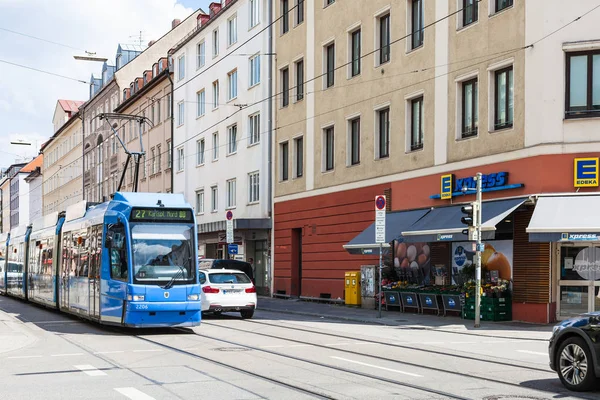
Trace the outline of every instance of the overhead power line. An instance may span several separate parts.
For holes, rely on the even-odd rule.
[[[13,34],[19,35],[33,39],[41,41],[59,46],[76,50],[78,50],[86,52],[86,50],[65,44],[49,40],[35,36],[19,32],[5,28],[0,27],[0,31],[1,30],[12,33]]]
[[[4,60],[0,59],[0,62],[3,63],[22,68],[27,69],[46,74],[66,79],[85,84],[87,85],[89,82],[75,78],[59,74],[52,72],[39,69],[20,64],[11,62]]]

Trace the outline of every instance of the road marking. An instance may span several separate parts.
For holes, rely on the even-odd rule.
[[[422,342],[422,344],[433,345],[440,345],[445,343],[443,342]]]
[[[55,357],[61,357],[76,356],[80,356],[84,354],[82,353],[71,353],[69,354],[55,354],[50,356]]]
[[[133,350],[133,352],[159,352],[163,350],[160,349],[144,349],[140,350]]]
[[[107,375],[106,373],[90,365],[75,365],[75,369],[76,368],[80,370],[90,376],[103,376]]]
[[[475,344],[478,342],[450,342],[450,344]]]
[[[106,351],[102,352],[96,352],[93,354],[111,354],[124,353],[124,351]]]
[[[262,348],[283,348],[287,346],[282,345],[270,345],[268,346],[259,346]]]
[[[132,387],[128,387],[124,388],[115,388],[113,389],[120,393],[132,400],[155,400],[154,398]]]
[[[524,350],[516,350],[519,352],[529,354],[545,356],[548,356],[548,353],[543,352],[539,352]]]
[[[32,355],[30,356],[17,356],[7,357],[7,359],[20,359],[37,358],[42,358],[42,356],[40,355]]]
[[[394,369],[387,368],[361,362],[343,358],[334,356],[329,356],[332,358],[343,361],[357,364],[374,368],[388,371],[402,374],[415,377],[424,377],[421,375],[415,374],[398,370]]]

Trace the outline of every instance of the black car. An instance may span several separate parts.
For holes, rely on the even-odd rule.
[[[253,273],[253,269],[251,264],[247,262],[237,260],[219,259],[199,259],[198,263],[199,265],[199,269],[225,269],[238,270],[244,272],[251,280],[254,285],[255,282],[255,278]]]
[[[549,344],[550,367],[557,372],[560,379],[567,389],[575,391],[587,391],[593,389],[600,379],[600,312],[594,312],[585,314],[563,321],[555,326]]]

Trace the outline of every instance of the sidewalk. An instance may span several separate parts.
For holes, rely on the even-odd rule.
[[[0,354],[12,351],[14,351],[27,346],[33,343],[37,340],[33,334],[25,327],[23,323],[14,317],[2,310],[0,304]],[[2,302],[2,298],[0,295],[0,303]]]
[[[424,330],[430,330],[450,333],[500,338],[546,341],[550,338],[553,325],[542,325],[517,322],[493,322],[481,321],[481,327],[477,329],[473,328],[473,320],[464,320],[459,317],[449,316],[444,317],[430,314],[425,315],[382,310],[382,317],[378,319],[378,311],[373,309],[366,309],[339,305],[305,301],[294,299],[282,299],[266,297],[259,297],[257,310],[263,311],[316,317],[375,325],[394,326],[405,329]]]

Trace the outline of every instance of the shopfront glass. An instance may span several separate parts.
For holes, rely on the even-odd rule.
[[[566,318],[591,311],[600,311],[600,245],[596,244],[579,244],[577,245],[562,245],[560,249],[560,273],[559,280],[560,308],[559,317]]]

